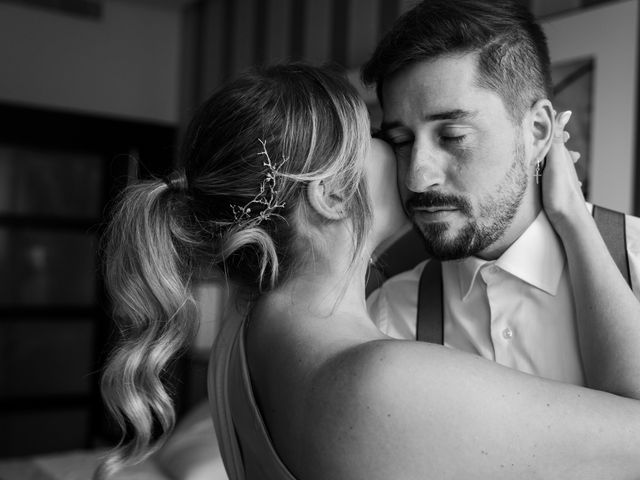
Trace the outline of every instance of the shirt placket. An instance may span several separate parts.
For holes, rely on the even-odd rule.
[[[490,333],[496,362],[505,366],[514,367],[513,343],[517,332],[516,332],[511,318],[509,306],[510,296],[506,287],[507,280],[506,275],[499,267],[493,264],[489,264],[482,268],[480,273],[486,285],[486,290],[488,302],[490,309]]]

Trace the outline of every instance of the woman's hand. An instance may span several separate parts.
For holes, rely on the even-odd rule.
[[[547,215],[556,229],[561,226],[568,220],[574,219],[586,211],[584,197],[581,190],[581,183],[578,178],[574,164],[580,157],[579,153],[569,151],[564,144],[570,136],[564,129],[571,115],[570,110],[556,115],[552,145],[548,153],[542,179],[542,198],[543,206]]]

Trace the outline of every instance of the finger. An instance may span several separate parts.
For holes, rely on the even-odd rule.
[[[559,143],[564,144],[565,141],[564,134],[565,133],[562,126],[559,122],[557,122],[554,128],[553,136],[553,140],[555,143]]]
[[[566,142],[570,139],[570,133],[566,131],[563,131],[562,136],[563,134],[563,142],[567,143]]]
[[[571,116],[571,111],[566,111],[556,115],[556,121],[554,127],[553,137],[554,141],[563,143],[567,141],[570,137],[569,133],[564,131],[564,129]]]
[[[569,151],[569,152],[574,163],[575,163],[581,158],[581,154],[579,152],[573,151]]]
[[[571,111],[565,111],[558,115],[558,122],[564,130],[564,128],[568,122],[571,117],[572,113]]]

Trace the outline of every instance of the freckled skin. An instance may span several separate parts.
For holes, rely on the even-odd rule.
[[[522,126],[514,124],[500,96],[488,89],[477,86],[477,60],[475,54],[444,56],[415,64],[401,70],[386,81],[383,88],[384,117],[383,130],[395,148],[398,162],[398,184],[403,203],[407,206],[413,196],[440,194],[445,196],[444,205],[455,205],[454,198],[468,204],[468,212],[461,208],[435,214],[408,209],[408,213],[426,238],[428,247],[437,258],[450,259],[476,255],[485,258],[497,258],[526,228],[535,218],[540,209],[539,192],[529,171],[531,153],[527,147]],[[466,115],[442,115],[448,112],[461,112]]]

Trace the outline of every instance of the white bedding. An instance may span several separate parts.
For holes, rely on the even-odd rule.
[[[112,480],[228,480],[224,469],[207,403],[202,402],[182,419],[164,447],[143,463],[124,469],[114,476]],[[90,480],[94,471],[100,460],[107,450],[85,450],[35,456],[16,459],[0,460],[0,480]]]
[[[90,480],[96,467],[105,451],[101,450],[94,451],[76,451],[0,461],[0,480]],[[112,480],[172,480],[163,473],[155,461],[150,460],[135,466],[124,469],[115,476]]]

